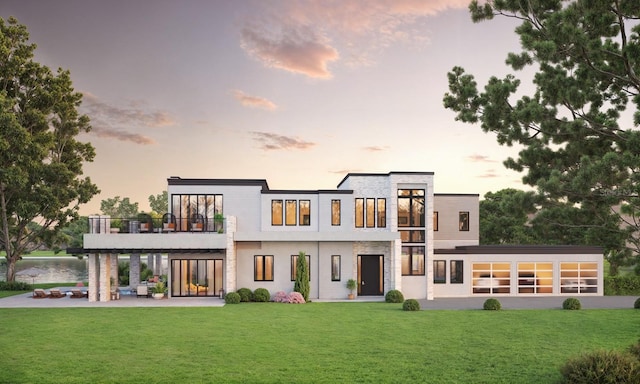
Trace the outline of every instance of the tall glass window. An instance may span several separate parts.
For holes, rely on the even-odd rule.
[[[201,195],[195,194],[173,194],[171,197],[171,212],[175,221],[176,226],[175,231],[188,231],[193,229],[193,224],[198,222],[200,231],[217,231],[214,221],[215,216],[223,214],[223,195],[219,194],[205,194]]]
[[[290,225],[296,225],[297,205],[297,200],[286,200],[285,207],[285,224],[289,226]]]
[[[254,258],[254,281],[273,281],[274,259],[273,255],[255,255]]]
[[[386,199],[382,198],[378,199],[377,200],[377,226],[380,228],[385,228],[386,226]]]
[[[366,227],[370,228],[375,227],[375,199],[373,198],[367,198],[366,201]]]
[[[459,212],[459,230],[462,231],[469,231],[469,213],[470,212],[467,211],[463,212]]]
[[[333,226],[337,226],[341,225],[341,201],[335,199],[331,201],[331,225]]]
[[[425,193],[423,189],[398,189],[398,226],[403,227],[425,227]]]
[[[433,261],[434,273],[434,280],[433,282],[437,284],[442,284],[446,283],[446,260],[435,260]]]
[[[172,297],[189,296],[218,296],[223,286],[223,259],[206,259],[202,260],[188,259],[175,259],[171,261],[171,278],[170,287]]]
[[[364,198],[356,198],[355,201],[355,227],[360,228],[364,227],[364,213],[365,215],[364,206]]]
[[[438,215],[438,211],[434,211],[433,220],[433,225],[434,231],[438,231],[438,224],[439,220]]]
[[[281,200],[272,200],[271,205],[271,224],[275,226],[279,226],[283,225],[283,201]]]
[[[425,263],[425,246],[402,246],[402,275],[424,275],[425,273],[424,263]]]
[[[463,282],[463,260],[451,260],[450,263],[450,283],[453,284],[462,284]]]
[[[310,214],[310,200],[300,200],[299,203],[299,225],[304,226],[309,226],[311,221]]]
[[[331,258],[331,280],[334,281],[340,281],[341,279],[341,265],[340,261],[341,257],[340,255],[332,255]]]

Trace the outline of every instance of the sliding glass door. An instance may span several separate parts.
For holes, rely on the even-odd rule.
[[[176,259],[171,261],[171,296],[176,297],[215,296],[219,296],[223,286],[223,259]]]

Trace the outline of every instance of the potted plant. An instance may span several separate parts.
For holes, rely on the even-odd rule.
[[[224,221],[224,217],[222,214],[218,213],[217,212],[214,216],[214,222],[216,230],[219,233],[223,233],[224,231],[224,224],[223,226]]]
[[[346,286],[350,291],[348,297],[351,301],[352,300],[355,298],[354,290],[355,291],[357,287],[357,283],[356,280],[352,279],[349,279],[346,284]]]
[[[164,298],[166,291],[167,293],[167,288],[164,282],[162,281],[158,281],[152,289],[153,297],[155,299],[160,299]]]

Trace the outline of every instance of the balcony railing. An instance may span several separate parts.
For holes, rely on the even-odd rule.
[[[152,217],[146,214],[142,214],[132,218],[117,218],[104,215],[99,215],[89,216],[89,233],[97,234],[100,233],[173,233],[177,232],[202,233],[224,233],[226,220],[222,217],[210,218],[203,217],[199,215],[191,217],[183,217],[166,214],[161,217]]]

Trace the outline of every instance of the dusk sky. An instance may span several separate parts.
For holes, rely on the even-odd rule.
[[[91,118],[92,131],[79,139],[92,142],[98,156],[83,168],[102,192],[80,210],[82,214],[98,213],[101,200],[119,195],[140,203],[140,210],[148,210],[148,195],[162,193],[170,176],[189,178],[265,178],[272,189],[333,189],[348,172],[431,171],[435,173],[435,193],[477,193],[481,195],[509,187],[523,189],[520,174],[505,169],[501,162],[518,151],[498,145],[493,134],[486,134],[478,127],[454,121],[454,112],[444,109],[442,99],[447,89],[447,72],[457,64],[476,76],[479,84],[484,85],[489,76],[509,73],[504,61],[509,51],[519,51],[515,20],[504,19],[472,24],[465,0],[213,1],[175,1],[1,0],[0,17],[14,16],[30,31],[31,41],[38,45],[35,59],[55,70],[59,67],[70,70],[75,89],[85,95],[81,111]]]

